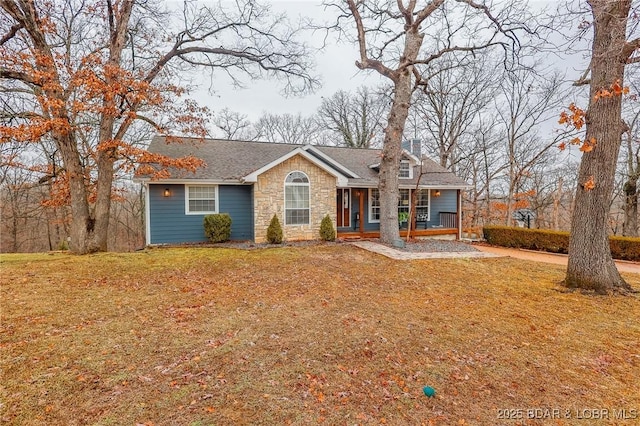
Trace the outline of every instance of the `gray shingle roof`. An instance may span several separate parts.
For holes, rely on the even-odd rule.
[[[365,185],[377,185],[378,179],[378,171],[369,166],[380,163],[382,150],[378,149],[359,149],[339,147],[317,146],[316,148],[358,175],[361,179],[349,179],[350,183],[360,182]],[[423,157],[421,185],[444,187],[448,186],[455,187],[465,187],[469,186],[466,182],[451,172],[442,167],[427,157]],[[414,168],[413,179],[400,179],[400,185],[415,185],[420,171],[418,166]]]
[[[237,181],[253,172],[302,146],[298,145],[263,142],[223,140],[217,139],[177,138],[178,141],[167,143],[164,136],[155,136],[147,149],[151,152],[175,158],[192,155],[205,161],[206,166],[198,169],[195,174],[179,170],[170,170],[173,179],[203,179],[221,181],[225,180]],[[362,149],[322,146],[315,146],[315,148],[360,177],[349,179],[349,185],[377,186],[378,172],[369,166],[380,162],[381,149]],[[442,187],[467,187],[467,183],[431,160],[425,157],[423,164],[424,173],[421,180],[422,185]],[[401,185],[415,185],[416,179],[401,180]],[[414,171],[414,177],[418,175],[417,167]]]

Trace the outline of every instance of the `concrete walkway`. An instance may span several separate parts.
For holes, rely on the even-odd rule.
[[[377,253],[396,260],[440,259],[443,258],[485,258],[508,257],[519,259],[562,265],[567,266],[567,255],[509,248],[479,245],[473,246],[480,251],[474,252],[409,252],[395,249],[379,243],[368,241],[357,241],[350,244],[366,250]],[[627,261],[615,261],[617,267],[620,272],[636,273],[640,273],[640,263]]]
[[[357,241],[350,244],[366,250],[377,253],[396,260],[438,259],[441,258],[478,258],[501,257],[505,256],[503,255],[480,251],[456,252],[409,252],[395,249],[382,244],[369,241]]]

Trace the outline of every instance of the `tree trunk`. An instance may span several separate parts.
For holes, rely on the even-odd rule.
[[[507,198],[506,219],[505,224],[509,227],[513,226],[513,220],[515,197],[515,185],[513,175],[514,174],[510,173],[510,179],[508,193]]]
[[[108,232],[109,228],[112,190],[114,171],[114,161],[108,153],[102,151],[99,155],[98,166],[98,172],[96,200],[94,210],[94,227],[93,232],[89,235],[88,248],[88,252],[102,252],[107,251],[108,245]]]
[[[404,84],[404,90],[397,86],[392,106],[385,131],[385,137],[380,166],[379,181],[380,203],[380,240],[387,244],[391,244],[400,239],[398,217],[399,179],[398,175],[403,131],[405,122],[408,115],[408,109],[411,96],[410,74],[400,78],[405,78],[409,84]]]
[[[632,289],[620,276],[611,255],[607,231],[607,220],[613,192],[616,166],[624,126],[621,117],[621,96],[617,95],[595,99],[596,93],[602,89],[609,89],[616,81],[623,82],[625,61],[620,59],[626,40],[626,23],[631,1],[591,0],[594,34],[592,49],[590,94],[589,105],[586,115],[586,141],[595,138],[597,146],[590,152],[584,152],[579,170],[575,204],[572,219],[567,273],[563,284],[568,287],[590,290],[603,294],[614,292],[627,292]],[[592,181],[596,184],[593,188],[585,183]]]
[[[562,196],[563,188],[563,179],[561,176],[558,181],[558,185],[553,197],[553,221],[552,230],[560,230],[560,224],[559,213]]]
[[[90,214],[89,204],[85,182],[84,170],[80,160],[80,156],[73,133],[58,134],[54,133],[54,139],[60,151],[67,173],[69,184],[69,189],[71,213],[70,236],[71,238],[69,246],[70,251],[77,254],[85,254],[90,252],[87,244],[89,235],[93,233],[94,227],[94,221]]]
[[[638,203],[637,182],[637,178],[630,176],[623,188],[625,198],[624,211],[623,236],[636,237],[638,236]]]
[[[413,89],[412,80],[412,66],[405,66],[394,74],[395,91],[386,129],[379,175],[380,205],[380,240],[387,244],[391,244],[400,239],[398,219],[399,175],[398,177],[403,134],[409,111]],[[413,26],[406,35],[404,55],[401,59],[402,64],[405,60],[411,62],[415,60],[419,52],[423,37]]]

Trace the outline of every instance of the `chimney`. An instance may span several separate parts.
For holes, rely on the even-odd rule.
[[[421,140],[419,139],[413,139],[411,142],[411,151],[417,158],[421,159]]]
[[[411,141],[407,140],[403,140],[401,145],[402,149],[407,151],[412,152],[412,148]]]

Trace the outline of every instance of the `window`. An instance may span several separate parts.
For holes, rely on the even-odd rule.
[[[304,225],[310,223],[310,184],[307,175],[299,171],[295,171],[286,176],[285,183],[285,225]]]
[[[369,188],[369,222],[380,222],[380,194],[378,188]]]
[[[218,187],[214,185],[202,186],[190,186],[186,185],[186,214],[212,214],[217,213],[218,209],[217,203],[218,199],[217,194]]]
[[[402,160],[400,161],[399,174],[399,178],[404,179],[408,179],[412,178],[412,172],[410,164],[411,163],[407,160]]]
[[[416,212],[416,220],[422,222],[427,222],[429,219],[429,209],[430,191],[427,189],[422,189],[418,191],[417,199]]]
[[[410,189],[399,189],[398,208],[398,217],[400,222],[406,222],[408,219],[409,210],[410,206]]]

